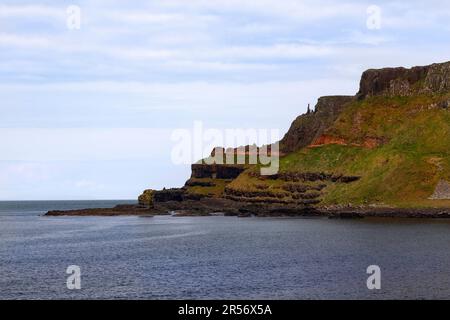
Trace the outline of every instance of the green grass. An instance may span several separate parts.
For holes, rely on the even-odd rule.
[[[334,174],[354,175],[361,176],[360,180],[348,184],[340,183],[327,183],[327,187],[323,190],[322,205],[338,204],[367,205],[373,204],[406,207],[450,207],[450,200],[428,200],[440,178],[450,180],[450,111],[430,106],[443,100],[450,98],[450,94],[438,96],[386,97],[375,97],[355,102],[347,106],[332,126],[326,130],[325,134],[344,139],[347,145],[336,145],[332,144],[311,148],[307,147],[290,154],[280,159],[280,172],[322,172]],[[191,187],[188,192],[221,196],[226,186],[238,190],[256,191],[263,185],[265,189],[274,192],[284,192],[281,188],[284,182],[279,180],[261,180],[251,176],[248,172],[260,170],[259,165],[253,165],[232,182],[216,180],[216,187]],[[382,141],[381,145],[371,149],[362,146],[368,138]]]
[[[356,102],[349,106],[326,133],[327,134],[345,139],[348,145],[328,145],[312,148],[304,148],[281,159],[280,164],[280,171],[315,172],[335,173],[361,176],[361,180],[348,184],[338,183],[329,185],[325,190],[322,204],[345,204],[362,205],[375,204],[408,207],[450,206],[450,201],[444,200],[440,201],[428,200],[440,178],[450,179],[450,111],[437,108],[427,108],[433,103],[448,99],[448,95],[431,97],[396,97],[390,98],[378,97]],[[260,182],[244,173],[229,185],[234,188],[253,189],[255,184]],[[362,144],[368,137],[377,138],[385,142],[380,146],[370,149],[350,144]],[[277,188],[277,181],[263,181],[273,188]]]
[[[187,192],[193,194],[197,194],[205,196],[216,197],[220,197],[223,193],[226,186],[227,185],[231,182],[231,180],[221,179],[217,179],[204,178],[200,179],[194,179],[198,181],[209,182],[213,182],[215,186],[191,186],[187,187]]]

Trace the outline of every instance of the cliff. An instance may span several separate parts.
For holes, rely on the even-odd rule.
[[[421,67],[372,69],[362,73],[359,91],[353,96],[331,96],[319,98],[314,111],[298,116],[280,142],[280,171],[278,175],[267,177],[258,174],[258,166],[249,166],[235,178],[222,184],[223,192],[217,192],[221,197],[242,203],[291,205],[301,208],[316,208],[348,206],[403,208],[450,207],[450,195],[443,186],[450,180],[450,115],[448,109],[450,102],[450,62]]]
[[[362,75],[360,83],[360,89],[357,95],[357,99],[363,99],[367,97],[379,95],[392,96],[407,96],[425,94],[440,94],[447,93],[450,89],[450,63],[433,64],[428,66],[416,67],[409,69],[400,67],[396,68],[372,69],[365,71]]]
[[[371,69],[362,73],[359,90],[354,96],[329,96],[319,98],[314,110],[296,118],[288,131],[279,143],[280,151],[279,173],[268,176],[260,175],[260,164],[210,163],[202,160],[192,166],[191,177],[182,188],[166,189],[160,191],[146,190],[139,198],[140,206],[135,208],[135,212],[159,213],[175,211],[182,215],[203,215],[219,211],[232,215],[328,215],[332,217],[387,216],[416,217],[450,217],[450,79],[450,61],[423,67]],[[230,151],[235,155],[242,151],[247,158],[252,152],[261,152],[256,146],[248,146]],[[116,214],[118,210],[105,210],[109,214]],[[221,149],[215,148],[211,156]]]
[[[315,111],[310,113],[301,115],[295,119],[290,128],[280,142],[280,150],[284,155],[307,146],[311,144],[316,139],[328,128],[329,128],[336,119],[347,104],[354,100],[354,97],[350,96],[328,96],[319,98],[315,107]]]

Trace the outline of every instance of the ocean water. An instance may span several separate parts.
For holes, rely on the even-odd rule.
[[[161,216],[151,218],[133,217],[43,217],[43,213],[50,209],[64,209],[112,206],[123,201],[71,201],[67,202],[0,202],[0,299],[335,299],[415,299],[450,299],[450,221],[385,219],[341,220],[294,218],[181,217]],[[78,265],[81,269],[81,290],[68,290],[66,283],[67,277],[66,270],[69,265]],[[367,275],[366,270],[369,265],[378,265],[381,270],[381,290],[369,290],[366,285]]]

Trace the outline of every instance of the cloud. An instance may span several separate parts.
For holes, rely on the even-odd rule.
[[[186,10],[211,10],[216,12],[249,13],[257,13],[267,15],[296,19],[305,21],[310,21],[340,16],[345,17],[357,15],[361,14],[361,10],[366,8],[366,6],[352,2],[320,1],[310,1],[284,0],[281,5],[278,0],[216,0],[212,1],[208,0],[194,0],[190,1],[176,0],[161,1],[157,1],[160,7],[171,8],[182,8]]]
[[[213,102],[215,98],[219,101],[226,98],[240,97],[244,98],[250,96],[268,98],[272,96],[275,98],[285,95],[295,95],[304,88],[308,90],[317,90],[329,83],[335,82],[335,87],[339,86],[340,79],[313,79],[302,81],[288,82],[284,82],[267,81],[255,83],[243,83],[223,82],[219,83],[205,82],[156,83],[113,81],[56,83],[32,84],[8,84],[0,85],[0,92],[6,93],[19,94],[22,92],[38,93],[37,92],[47,93],[56,92],[54,93],[69,92],[77,94],[84,93],[117,93],[119,92],[128,94],[141,93],[145,93],[153,97],[170,97],[186,101],[186,97],[198,101],[206,100],[204,101]],[[350,83],[345,83],[341,89]],[[354,84],[356,90],[357,83]],[[325,89],[324,92],[329,91]]]
[[[16,47],[40,48],[48,48],[51,42],[47,37],[31,36],[0,33],[0,46],[9,47],[7,48]]]
[[[64,19],[66,16],[65,7],[58,7],[38,5],[0,5],[0,18],[41,18]]]
[[[251,60],[255,61],[263,59],[274,59],[278,60],[285,59],[301,59],[328,56],[333,53],[333,48],[326,46],[305,45],[293,43],[285,43],[266,46],[234,46],[210,48],[206,48],[203,50],[180,49],[176,50],[156,50],[121,48],[102,48],[101,51],[117,58],[126,59],[141,59],[145,60],[152,59],[170,59],[175,64],[178,60],[180,65],[187,61],[191,61],[190,65],[195,66],[194,58],[200,66],[206,66],[209,61],[212,67],[217,67],[217,61],[210,61],[211,60],[223,59],[223,61],[233,61],[243,60],[247,61]],[[192,60],[184,60],[187,58]],[[223,62],[222,65],[227,64]]]
[[[200,15],[176,13],[151,13],[127,11],[128,12],[113,12],[108,14],[108,17],[112,20],[132,25],[139,24],[159,24],[167,27],[167,24],[181,24],[181,23],[185,26],[191,24],[195,24],[199,23],[206,24],[220,20],[217,16],[204,14]]]
[[[186,20],[186,16],[181,14],[157,14],[138,12],[119,13],[115,12],[110,14],[111,19],[130,24],[136,24],[147,23],[154,24],[154,23],[158,24],[178,22]]]
[[[143,160],[150,160],[156,157],[155,151],[160,149],[170,144],[170,130],[156,129],[120,128],[100,129],[78,128],[51,129],[33,128],[0,128],[0,147],[2,151],[0,161],[76,161],[101,160],[105,161],[138,159]],[[31,167],[13,167],[15,172],[24,173],[31,172]]]
[[[38,180],[40,181],[48,179],[50,173],[46,170],[45,166],[39,165],[35,163],[18,163],[12,164],[7,166],[2,172],[4,177],[12,175],[19,176],[23,179],[32,180]]]
[[[68,30],[66,26],[66,6],[46,1],[40,5],[24,0],[19,4],[0,4],[0,93],[2,100],[0,107],[0,163],[0,180],[5,181],[7,175],[25,179],[26,175],[35,172],[38,176],[29,176],[28,190],[19,183],[7,188],[8,197],[28,197],[35,194],[41,178],[50,175],[38,197],[44,198],[100,195],[135,194],[134,185],[144,189],[148,184],[163,185],[169,181],[182,183],[190,168],[176,177],[170,176],[176,169],[157,157],[170,154],[170,133],[173,128],[188,127],[196,120],[202,120],[211,128],[249,127],[276,128],[285,131],[292,120],[320,96],[331,94],[354,94],[357,90],[361,72],[368,68],[392,66],[411,66],[449,60],[450,45],[445,41],[449,35],[448,20],[450,13],[449,1],[377,1],[382,10],[382,26],[380,30],[368,30],[366,26],[367,8],[372,1],[294,0],[161,0],[135,2],[110,0],[78,0],[82,16],[80,30]],[[83,193],[83,188],[105,185],[104,189]],[[110,178],[111,172],[120,175],[119,184]]]
[[[191,52],[191,55],[203,59],[215,59],[220,58],[224,59],[245,60],[275,59],[298,59],[320,57],[332,54],[333,50],[331,47],[323,46],[305,45],[293,43],[283,43],[279,44],[275,44],[266,46],[232,46],[208,49],[198,52]]]

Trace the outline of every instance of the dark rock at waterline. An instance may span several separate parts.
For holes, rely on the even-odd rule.
[[[150,216],[155,214],[159,214],[163,213],[145,206],[139,205],[118,205],[112,208],[97,208],[74,210],[68,210],[66,211],[56,210],[49,211],[44,215],[49,216],[112,216],[125,215],[146,216]]]
[[[284,216],[295,217],[328,217],[332,219],[359,219],[367,217],[388,218],[419,218],[450,219],[450,208],[425,208],[421,209],[366,207],[320,208],[298,205],[263,204],[247,203],[226,199],[216,198],[204,198],[197,201],[192,200],[178,201],[170,201],[159,203],[155,203],[155,207],[148,207],[140,205],[119,205],[113,208],[102,208],[60,211],[56,210],[47,212],[45,216],[112,216],[127,215],[142,216],[165,215],[175,211],[175,216],[209,216],[215,213],[219,212],[226,216],[238,216],[245,217],[249,216],[264,217],[280,217]]]
[[[336,212],[329,216],[330,219],[360,219],[364,218],[364,215],[360,213],[351,211],[344,211],[342,212]]]

